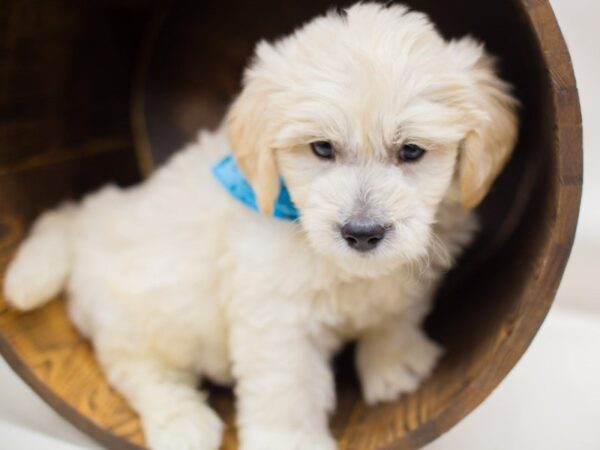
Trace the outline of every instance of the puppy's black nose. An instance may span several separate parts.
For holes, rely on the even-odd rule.
[[[366,219],[352,219],[341,227],[341,234],[351,248],[361,252],[366,252],[374,249],[383,239],[387,228],[371,220]]]

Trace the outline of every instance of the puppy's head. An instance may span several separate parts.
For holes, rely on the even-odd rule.
[[[442,201],[458,201],[467,209],[479,204],[509,157],[516,137],[515,100],[509,95],[509,87],[495,75],[492,59],[470,38],[446,43],[423,14],[408,11],[405,7],[361,4],[349,8],[344,14],[332,13],[312,21],[292,35],[273,44],[262,42],[257,46],[255,58],[245,74],[244,89],[228,113],[227,124],[234,155],[255,191],[259,208],[270,215],[282,175],[301,214],[300,222],[315,250],[333,259],[343,266],[362,266],[376,272],[422,257],[429,247],[437,209]]]

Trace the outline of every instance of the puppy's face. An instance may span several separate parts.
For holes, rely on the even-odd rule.
[[[468,39],[457,42],[445,42],[422,14],[409,12],[404,7],[363,4],[350,8],[345,15],[331,14],[315,20],[291,36],[272,45],[264,43],[259,44],[254,62],[246,73],[244,90],[231,109],[227,120],[235,157],[253,185],[260,208],[270,214],[278,189],[278,177],[282,175],[301,214],[301,224],[315,250],[329,257],[339,265],[366,273],[379,274],[404,262],[417,259],[427,254],[438,207],[442,201],[460,201],[465,208],[472,208],[480,202],[510,154],[516,134],[515,103],[508,93],[508,86],[496,77],[490,60],[479,45]]]

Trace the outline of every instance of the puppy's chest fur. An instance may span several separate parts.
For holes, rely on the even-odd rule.
[[[332,280],[329,286],[314,292],[308,302],[310,306],[306,312],[306,319],[308,324],[312,320],[320,324],[324,328],[333,332],[343,339],[352,339],[366,329],[374,327],[386,319],[398,314],[415,304],[426,287],[421,281],[413,279],[403,269],[398,269],[394,273],[374,279],[344,281],[346,280]]]
[[[387,320],[396,318],[405,313],[422,317],[429,311],[435,290],[454,259],[458,257],[473,238],[478,226],[476,216],[453,205],[441,205],[438,214],[440,223],[433,226],[434,237],[424,261],[414,264],[401,265],[388,274],[372,278],[349,278],[336,276],[335,270],[318,282],[319,287],[309,294],[304,318],[308,323],[313,322],[334,333],[340,338],[345,340],[357,338],[362,332],[376,327]]]

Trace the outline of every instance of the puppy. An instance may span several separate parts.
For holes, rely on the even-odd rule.
[[[396,5],[358,4],[341,13],[330,12],[275,43],[261,42],[245,75],[243,91],[232,105],[220,130],[204,133],[145,182],[128,190],[109,186],[75,204],[68,204],[41,216],[6,273],[5,293],[12,305],[25,311],[40,306],[66,288],[70,316],[79,331],[90,339],[107,378],[140,415],[150,449],[218,450],[223,427],[219,417],[207,406],[205,393],[196,389],[198,378],[235,386],[240,443],[243,450],[333,450],[337,446],[328,429],[328,415],[334,410],[334,383],[328,360],[348,340],[357,340],[356,364],[365,400],[370,404],[394,400],[404,393],[414,391],[431,372],[442,351],[420,329],[436,286],[452,261],[472,239],[478,224],[472,209],[480,203],[511,153],[516,137],[516,103],[480,44],[469,38],[446,43],[424,15]],[[214,177],[214,168],[231,152],[253,191],[259,214],[239,201]],[[284,183],[299,214],[298,221],[271,217]]]

